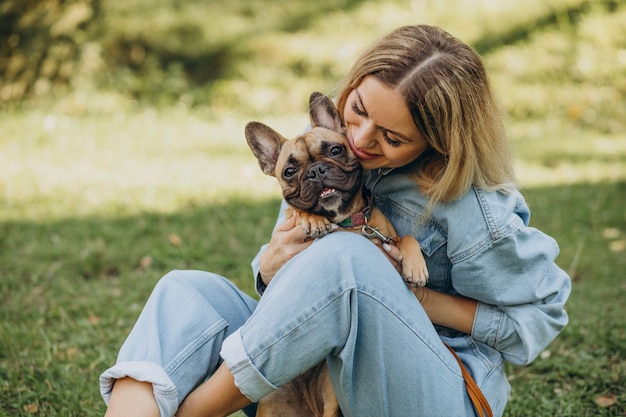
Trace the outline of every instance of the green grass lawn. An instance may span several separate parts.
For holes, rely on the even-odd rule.
[[[440,24],[475,45],[483,55],[510,116],[508,126],[517,157],[518,176],[533,213],[531,224],[554,236],[562,246],[558,264],[571,274],[574,287],[568,307],[570,325],[530,367],[508,367],[513,390],[505,416],[626,416],[626,180],[626,7],[622,2],[563,0],[529,2],[520,9],[510,2],[390,2],[346,1],[342,9],[323,1],[324,13],[315,13],[312,7],[282,11],[303,20],[295,27],[257,19],[236,0],[219,23],[236,29],[220,32],[218,27],[207,28],[216,41],[234,45],[230,72],[209,87],[184,84],[171,67],[163,87],[169,95],[179,87],[185,91],[176,100],[156,98],[156,91],[124,90],[138,74],[111,74],[121,88],[94,84],[53,99],[44,98],[0,112],[0,416],[101,416],[105,411],[97,388],[97,376],[115,360],[116,353],[157,279],[171,269],[190,268],[209,270],[228,276],[245,291],[253,293],[249,263],[260,245],[268,239],[277,211],[279,191],[273,179],[263,176],[243,139],[243,126],[251,119],[262,120],[291,137],[306,125],[306,100],[311,90],[330,91],[356,52],[393,27],[416,20]],[[131,38],[152,20],[167,25],[156,7],[138,26],[123,26]],[[140,7],[146,1],[117,2],[115,8]],[[251,34],[257,34],[250,42],[237,44],[237,33]],[[197,21],[197,14],[184,8],[179,19]],[[234,25],[238,18],[258,26]]]
[[[114,360],[116,351],[157,279],[171,268],[199,268],[218,272],[230,277],[247,292],[252,292],[249,261],[270,233],[279,200],[272,179],[263,177],[241,137],[228,146],[212,148],[224,138],[211,138],[213,132],[228,131],[227,127],[166,113],[159,117],[134,114],[113,131],[97,127],[115,124],[113,117],[96,120],[68,119],[61,132],[40,133],[22,141],[18,151],[6,142],[4,155],[23,162],[8,182],[3,180],[4,199],[0,232],[0,289],[2,296],[0,411],[6,415],[101,415],[104,411],[97,392],[97,375]],[[561,165],[545,164],[536,173],[520,151],[520,179],[537,182],[524,190],[534,213],[532,224],[553,235],[561,243],[560,265],[574,277],[574,290],[568,307],[572,322],[542,357],[529,367],[509,368],[513,390],[508,416],[545,415],[564,416],[621,415],[624,411],[626,372],[626,321],[623,308],[626,291],[625,269],[626,223],[624,210],[625,178],[588,183],[560,178]],[[45,113],[0,118],[0,124],[33,129],[45,121]],[[590,153],[570,161],[573,168],[590,169],[602,155]],[[133,144],[122,145],[119,130],[140,132]],[[617,150],[622,138],[605,136],[599,142],[613,142]],[[68,135],[83,138],[79,145],[73,141],[58,145]],[[171,142],[169,130],[189,133]],[[151,124],[144,136],[140,121],[147,117]],[[538,174],[552,171],[553,184]],[[626,158],[622,150],[618,162],[622,173]],[[537,161],[536,149],[531,149],[529,159]]]

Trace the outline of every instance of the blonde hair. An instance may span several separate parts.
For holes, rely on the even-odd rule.
[[[433,207],[437,202],[454,200],[467,192],[472,185],[487,190],[510,191],[516,187],[510,147],[506,137],[503,120],[504,114],[498,102],[492,93],[485,69],[479,56],[472,48],[438,27],[419,25],[398,28],[373,44],[358,59],[340,87],[338,98],[338,107],[342,115],[348,96],[366,76],[374,76],[381,82],[396,89],[403,97],[419,132],[431,146],[411,166],[420,189],[429,197],[429,208]]]

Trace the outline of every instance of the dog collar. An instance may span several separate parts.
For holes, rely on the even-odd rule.
[[[338,222],[338,226],[345,228],[349,228],[353,227],[366,225],[369,218],[371,214],[371,206],[369,205],[364,208],[364,209],[339,223]]]
[[[364,190],[364,198],[368,203],[366,207],[362,210],[354,214],[350,217],[337,224],[339,226],[344,228],[348,228],[367,225],[367,221],[369,220],[371,214],[371,210],[373,202],[373,196],[368,191]]]

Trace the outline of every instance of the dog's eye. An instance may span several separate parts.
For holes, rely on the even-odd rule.
[[[289,178],[296,174],[297,170],[295,168],[291,167],[287,167],[283,172],[283,177],[285,178]]]
[[[338,145],[337,146],[333,146],[330,150],[329,154],[331,155],[329,156],[337,156],[343,153],[345,147]]]

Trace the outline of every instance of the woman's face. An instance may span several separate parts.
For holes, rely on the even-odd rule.
[[[358,87],[350,92],[344,108],[344,119],[350,146],[365,169],[390,168],[395,168],[403,166],[413,161],[430,146],[419,133],[407,107],[402,97],[396,90],[385,85],[373,76],[367,76],[361,82]]]

